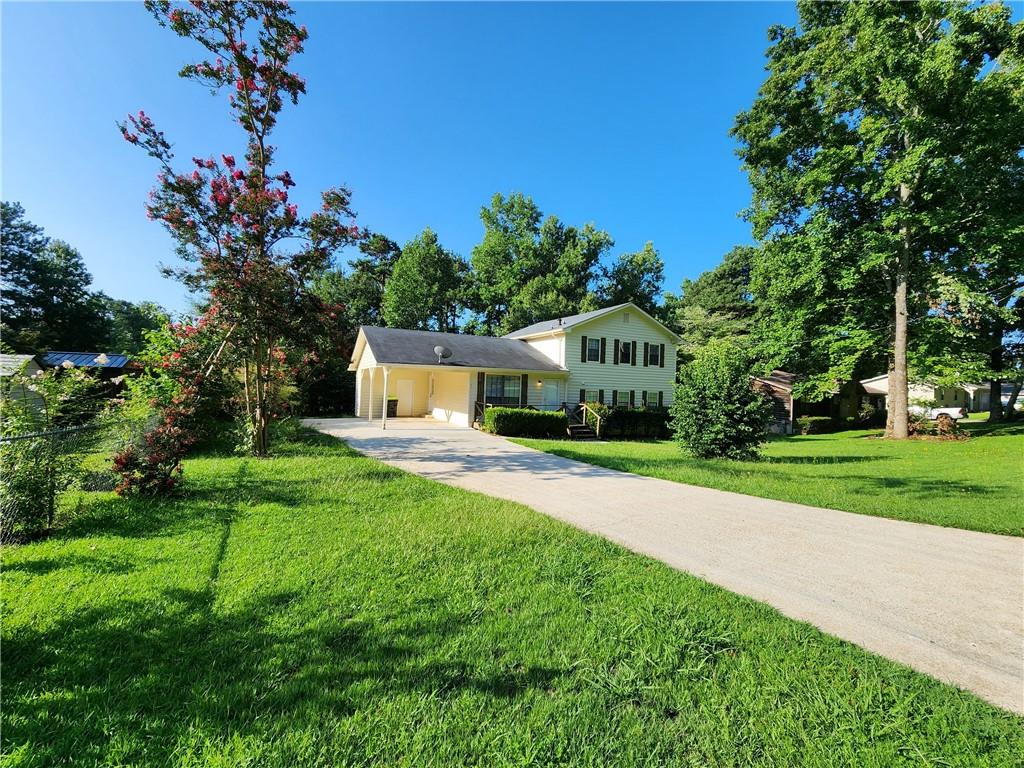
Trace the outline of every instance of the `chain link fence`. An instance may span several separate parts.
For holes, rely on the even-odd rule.
[[[58,509],[58,497],[63,492],[87,479],[90,473],[83,465],[84,458],[99,447],[107,435],[106,424],[95,423],[51,430],[8,435],[0,438],[0,540],[5,542],[28,538],[53,527]]]

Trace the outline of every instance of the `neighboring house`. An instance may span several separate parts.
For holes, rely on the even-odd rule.
[[[36,356],[27,354],[0,354],[0,378],[6,380],[23,369],[26,375],[31,376],[42,369]]]
[[[48,368],[71,365],[75,367],[97,371],[101,379],[107,380],[120,376],[129,365],[130,359],[127,355],[101,352],[82,352],[52,351],[40,356],[41,364]]]
[[[13,387],[12,377],[16,374],[23,371],[25,375],[31,376],[42,370],[35,355],[23,354],[0,354],[0,399],[12,398],[18,400],[32,401],[41,405],[42,401],[39,395],[22,386]]]
[[[784,434],[793,434],[795,419],[804,416],[822,416],[838,420],[857,415],[861,399],[860,387],[854,382],[849,382],[838,389],[829,396],[819,401],[811,402],[802,400],[793,396],[794,385],[799,381],[799,375],[776,369],[766,376],[752,378],[754,387],[768,395],[772,401],[773,406],[772,421],[769,427],[770,432]]]
[[[676,354],[680,338],[634,304],[625,304],[536,324],[500,338],[361,326],[348,370],[356,371],[356,415],[367,419],[430,415],[438,419],[467,427],[478,421],[486,405],[503,405],[555,410],[587,401],[622,407],[667,407],[672,402]]]
[[[919,382],[910,382],[908,389],[908,399],[911,406],[923,402],[934,402],[936,407],[961,407],[971,411],[971,398],[968,391],[963,387],[941,387]],[[859,381],[867,395],[877,400],[881,408],[887,409],[888,403],[888,373]]]
[[[990,412],[990,382],[984,382],[980,384],[966,384],[962,386],[969,396],[969,412]],[[1000,385],[1002,406],[1005,408],[1017,385],[1014,381],[1003,381]],[[1015,410],[1021,410],[1024,406],[1018,397],[1015,406]]]

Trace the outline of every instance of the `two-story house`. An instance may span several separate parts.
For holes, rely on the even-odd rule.
[[[624,304],[538,323],[499,338],[375,327],[361,327],[348,369],[356,373],[356,416],[385,423],[389,416],[427,416],[467,427],[475,423],[489,404],[554,409],[576,406],[579,402],[599,402],[618,407],[667,407],[672,401],[679,337],[636,305]]]

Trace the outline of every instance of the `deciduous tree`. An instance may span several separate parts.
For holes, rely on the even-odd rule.
[[[749,246],[737,246],[725,255],[721,264],[703,273],[696,280],[684,279],[679,295],[667,293],[662,313],[668,325],[685,340],[680,352],[684,359],[691,359],[695,353],[713,339],[728,339],[735,345],[747,347],[756,309],[750,291],[750,268],[756,249]]]
[[[597,267],[603,254],[613,245],[612,237],[588,223],[581,227],[566,226],[554,216],[544,217],[532,199],[520,193],[513,193],[507,197],[496,193],[489,207],[482,208],[481,217],[485,230],[483,240],[473,249],[471,260],[473,270],[472,305],[477,315],[470,327],[475,332],[491,335],[502,334],[537,321],[597,308],[596,285]]]
[[[383,303],[383,317],[386,324],[392,327],[452,332],[457,330],[458,322],[464,303],[464,295],[468,266],[462,258],[441,246],[436,234],[427,227],[420,235],[407,243],[402,249],[386,285]]]
[[[751,109],[738,116],[734,132],[755,193],[749,216],[764,245],[753,265],[752,288],[764,317],[765,349],[778,365],[799,357],[812,369],[809,384],[824,392],[852,377],[865,360],[889,359],[890,436],[907,438],[908,356],[926,335],[950,332],[951,323],[933,323],[950,277],[998,259],[1007,247],[1021,251],[1020,175],[1024,167],[1021,68],[1007,65],[1012,48],[1021,46],[1022,25],[1010,23],[1009,7],[999,4],[971,5],[961,2],[891,3],[822,3],[800,0],[798,28],[772,27],[766,78]]]
[[[177,169],[169,141],[144,111],[130,117],[120,126],[124,139],[143,148],[160,165],[160,175],[147,207],[150,217],[162,223],[176,239],[178,254],[192,266],[171,272],[193,291],[209,295],[229,333],[229,342],[242,360],[246,414],[255,455],[266,455],[273,381],[284,362],[281,345],[302,338],[331,312],[310,288],[313,280],[325,270],[334,252],[358,239],[348,190],[340,187],[324,191],[320,208],[304,217],[288,196],[295,183],[288,171],[274,168],[274,147],[268,142],[287,98],[294,104],[305,91],[305,82],[290,69],[293,57],[302,51],[308,32],[292,20],[293,12],[285,3],[256,0],[181,6],[162,0],[147,0],[146,6],[161,25],[205,48],[210,57],[182,68],[181,75],[217,91],[228,90],[231,113],[246,135],[246,148],[241,160],[230,154],[192,158],[192,170]]]
[[[648,241],[641,251],[620,254],[610,265],[601,267],[600,284],[598,290],[598,300],[601,306],[612,306],[628,302],[632,302],[653,316],[659,314],[658,302],[661,297],[664,280],[664,263],[652,242]]]

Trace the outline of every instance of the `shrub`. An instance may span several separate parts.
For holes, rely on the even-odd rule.
[[[668,409],[647,408],[633,409],[616,408],[611,410],[606,423],[605,434],[609,437],[636,438],[662,438],[670,436],[669,424],[670,416]]]
[[[0,446],[0,541],[22,540],[39,535],[55,525],[59,499],[63,492],[76,486],[85,474],[81,461],[105,438],[108,421],[103,385],[87,373],[72,366],[39,372],[29,378],[22,371],[11,377],[2,404],[0,431],[5,440]]]
[[[760,446],[767,438],[767,428],[771,418],[772,404],[766,396],[751,387],[749,359],[745,351],[723,341],[713,341],[698,352],[692,361],[680,370],[674,401],[670,410],[672,418],[671,426],[677,441],[693,455],[700,458],[721,457],[733,459],[748,459],[756,456]]]
[[[839,425],[832,417],[826,416],[802,416],[795,419],[797,430],[802,435],[831,433],[837,431]]]
[[[565,437],[567,430],[567,418],[565,413],[560,411],[542,411],[520,408],[492,407],[485,410],[483,424],[483,429],[490,433],[507,436],[544,438],[545,437]]]
[[[585,417],[587,425],[596,432],[600,431],[602,438],[606,431],[609,417],[612,409],[607,405],[600,402],[594,401],[584,403],[589,409],[586,413]],[[600,430],[598,430],[598,418],[600,418]]]

